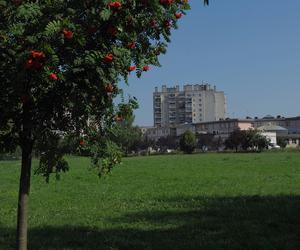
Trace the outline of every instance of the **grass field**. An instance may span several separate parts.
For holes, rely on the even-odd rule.
[[[180,155],[126,158],[122,165],[114,169],[112,175],[99,179],[94,171],[88,169],[89,158],[69,157],[71,169],[58,181],[51,179],[50,184],[46,184],[41,176],[33,176],[30,200],[29,239],[29,249],[173,249],[268,249],[279,249],[296,250],[300,249],[300,153],[285,153]],[[19,168],[19,162],[1,161],[0,166],[0,250],[13,249],[15,238],[16,215]]]

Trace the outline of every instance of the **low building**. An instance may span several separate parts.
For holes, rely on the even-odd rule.
[[[287,143],[287,147],[289,148],[293,148],[300,147],[300,134],[289,134],[285,137],[283,137]]]
[[[257,130],[261,131],[261,134],[265,136],[269,139],[270,139],[270,143],[273,145],[277,145],[277,138],[280,136],[287,136],[288,134],[288,129],[285,128],[280,126],[271,124],[268,124],[257,128]]]
[[[243,130],[247,130],[253,128],[253,126],[252,122],[248,120],[232,119],[228,119],[224,120],[216,121],[212,122],[208,122],[198,123],[194,125],[196,133],[202,134],[205,133],[210,134],[217,135],[223,139],[226,139],[233,131],[238,129]]]
[[[142,131],[144,131],[143,134],[144,136],[149,138],[149,139],[157,141],[158,139],[162,137],[166,137],[171,135],[171,128],[169,127],[143,127]]]
[[[276,118],[268,116],[261,119],[227,119],[216,121],[205,122],[201,122],[193,124],[184,124],[160,127],[144,127],[145,135],[152,139],[157,140],[161,137],[172,136],[178,137],[182,134],[187,130],[190,130],[196,134],[209,134],[216,135],[214,136],[220,138],[224,141],[235,130],[239,129],[241,130],[256,129],[260,130],[267,135],[268,138],[276,145],[275,140],[277,143],[277,137],[282,137],[287,141],[289,146],[295,147],[300,145],[300,116],[296,117],[286,118],[280,117]]]

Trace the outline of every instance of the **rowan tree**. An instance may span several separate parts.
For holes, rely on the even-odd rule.
[[[113,123],[123,121],[136,105],[136,101],[132,100],[117,107],[113,105],[113,100],[121,91],[117,84],[123,78],[126,82],[129,73],[135,71],[138,77],[150,69],[152,65],[159,66],[158,57],[160,53],[165,53],[167,44],[170,40],[171,28],[177,28],[177,22],[189,7],[187,0],[85,0],[81,1],[69,0],[14,0],[10,1],[0,0],[0,146],[2,151],[14,151],[18,145],[22,148],[22,157],[18,209],[17,249],[27,249],[27,207],[30,185],[32,149],[37,147],[41,154],[39,167],[35,171],[49,179],[50,174],[68,170],[68,165],[63,156],[63,150],[58,146],[61,135],[72,133],[83,137],[79,142],[80,147],[89,146],[93,155],[93,162],[100,174],[109,172],[113,165],[119,161],[119,155],[114,144],[108,140],[108,134]]]

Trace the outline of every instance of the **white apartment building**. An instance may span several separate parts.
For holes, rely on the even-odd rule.
[[[217,91],[215,86],[213,87],[209,84],[197,84],[193,85],[184,85],[183,90],[180,90],[178,85],[174,87],[167,88],[164,84],[160,92],[156,86],[153,96],[154,127],[160,127],[172,125],[185,124],[214,121],[225,119],[226,113],[226,99],[223,91]]]

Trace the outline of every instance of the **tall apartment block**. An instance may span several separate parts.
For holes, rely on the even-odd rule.
[[[213,87],[209,84],[197,84],[193,85],[184,85],[183,90],[180,90],[178,86],[168,88],[164,84],[160,92],[156,86],[153,96],[154,126],[158,127],[188,123],[195,123],[213,121],[217,121],[221,119],[225,119],[226,111],[226,99],[223,91],[217,91],[215,86]]]

